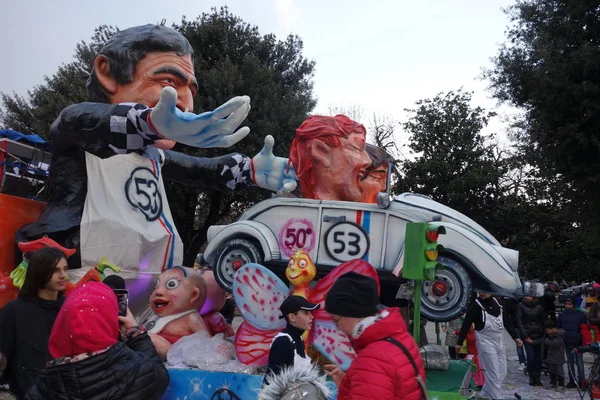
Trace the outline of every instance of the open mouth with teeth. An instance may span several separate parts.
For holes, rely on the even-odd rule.
[[[159,311],[165,308],[169,303],[169,301],[164,299],[160,299],[159,297],[159,299],[155,299],[153,303],[156,311],[158,312]]]

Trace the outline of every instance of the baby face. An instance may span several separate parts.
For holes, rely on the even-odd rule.
[[[150,306],[158,316],[166,316],[175,314],[195,308],[194,299],[197,298],[199,289],[186,277],[181,269],[177,268],[173,268],[163,272],[159,277],[155,289],[150,298]]]

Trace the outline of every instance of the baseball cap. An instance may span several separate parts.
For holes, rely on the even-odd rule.
[[[288,314],[297,312],[301,310],[312,311],[319,309],[321,305],[308,302],[304,297],[293,295],[286,298],[281,305],[280,310],[283,315],[278,318],[282,319],[285,318]]]

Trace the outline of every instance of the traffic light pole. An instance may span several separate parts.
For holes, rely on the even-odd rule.
[[[437,243],[438,235],[446,233],[445,228],[437,223],[432,222],[430,223],[406,223],[404,255],[402,274],[403,277],[414,281],[413,327],[413,338],[420,346],[420,338],[421,328],[420,324],[421,316],[421,306],[422,284],[423,280],[428,280],[430,281],[435,279],[435,271],[443,267],[437,260],[439,253],[443,251],[443,247]]]
[[[413,337],[418,346],[420,347],[420,337],[421,329],[420,325],[421,313],[421,296],[422,280],[415,280],[414,283],[415,287],[414,292],[413,320]]]

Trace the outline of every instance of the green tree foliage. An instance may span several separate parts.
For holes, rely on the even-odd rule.
[[[409,116],[408,121],[402,125],[410,135],[408,147],[412,156],[402,163],[403,178],[395,192],[408,191],[429,195],[434,199],[469,216],[489,229],[494,226],[491,220],[495,209],[503,194],[502,177],[507,171],[507,166],[498,154],[497,146],[492,142],[493,137],[484,137],[481,132],[495,114],[471,105],[471,93],[459,90],[439,94],[432,99],[417,100],[415,109],[407,109]]]
[[[414,109],[407,110],[410,118],[402,125],[410,135],[408,146],[412,155],[401,164],[403,179],[396,184],[395,193],[409,191],[424,194],[472,218],[493,234],[503,244],[520,252],[519,273],[529,279],[567,279],[586,280],[593,276],[595,265],[592,257],[594,244],[589,235],[576,220],[580,216],[571,212],[568,184],[559,177],[544,176],[536,166],[532,165],[524,145],[517,141],[515,148],[503,149],[495,142],[492,135],[483,136],[481,131],[495,114],[472,105],[471,94],[460,90],[439,94],[432,99],[418,100]],[[520,120],[513,128],[511,138],[520,137],[528,125]]]
[[[303,43],[299,37],[291,35],[282,41],[271,34],[261,35],[257,27],[248,24],[223,7],[201,15],[193,21],[184,18],[181,23],[172,25],[189,40],[194,50],[194,67],[200,90],[195,102],[195,112],[211,110],[237,95],[250,95],[252,108],[246,123],[251,129],[250,135],[231,149],[201,150],[178,145],[176,149],[192,155],[209,157],[235,151],[254,156],[262,148],[265,136],[270,134],[275,137],[274,153],[286,157],[296,129],[315,106],[312,80],[315,63],[302,57]],[[36,87],[26,98],[2,94],[4,109],[0,119],[4,125],[23,132],[35,132],[44,135],[62,108],[73,103],[85,101],[85,82],[96,54],[115,28],[99,27],[90,45],[82,43],[77,47],[74,62],[61,66],[55,75],[46,79],[46,84]],[[200,246],[204,243],[208,227],[221,221],[229,221],[250,205],[271,195],[256,188],[238,193],[224,193],[203,191],[199,188],[188,187],[168,182],[166,188],[175,223],[187,249],[183,264],[191,265]]]
[[[499,100],[506,101],[524,110],[529,125],[522,138],[532,150],[540,153],[539,164],[549,172],[563,174],[582,191],[600,182],[600,141],[597,133],[600,127],[600,33],[600,8],[597,1],[584,0],[575,2],[560,0],[520,0],[506,11],[512,23],[507,32],[508,42],[501,46],[498,55],[493,59],[494,67],[485,73],[490,80],[492,92]]]
[[[492,93],[498,99],[520,108],[524,112],[515,139],[521,151],[523,165],[531,167],[531,181],[527,191],[530,218],[529,231],[523,230],[519,236],[524,240],[540,239],[527,258],[521,256],[522,264],[529,264],[535,272],[576,274],[573,278],[590,279],[600,256],[600,232],[597,227],[600,222],[600,189],[600,140],[598,134],[600,126],[600,8],[597,1],[531,0],[518,0],[515,5],[505,10],[511,22],[506,34],[507,40],[500,48],[491,68],[483,74],[489,80]],[[525,243],[522,252],[527,252]]]

